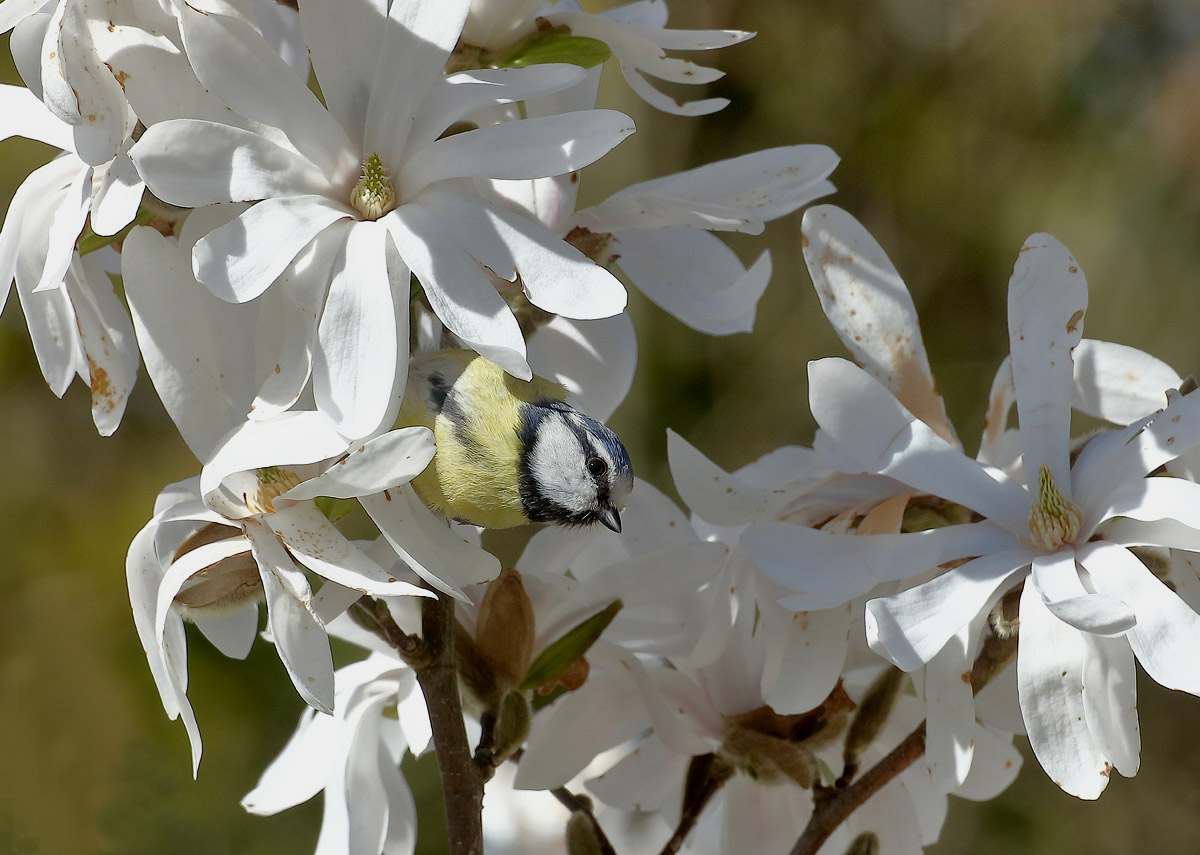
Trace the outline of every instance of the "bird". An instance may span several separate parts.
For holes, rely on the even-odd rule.
[[[397,424],[426,426],[434,432],[437,449],[430,465],[411,482],[419,498],[434,511],[450,519],[492,529],[507,528],[532,522],[582,527],[598,522],[615,532],[621,532],[621,513],[633,487],[632,465],[624,445],[612,430],[566,403],[567,390],[561,384],[536,376],[529,381],[519,380],[477,353],[462,349],[446,349],[413,356]]]

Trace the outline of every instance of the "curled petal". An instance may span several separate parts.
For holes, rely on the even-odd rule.
[[[1021,633],[1017,659],[1018,688],[1022,713],[1034,754],[1050,778],[1066,792],[1084,799],[1097,799],[1107,785],[1112,767],[1087,725],[1083,697],[1083,669],[1086,648],[1080,633],[1054,617],[1046,607],[1034,586],[1028,584],[1023,590],[1020,607]]]

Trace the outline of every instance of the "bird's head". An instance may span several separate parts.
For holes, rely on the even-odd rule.
[[[620,510],[624,508],[633,486],[633,471],[627,452],[620,440],[609,428],[562,402],[548,401],[529,406],[522,432],[520,491],[525,514],[532,520],[563,525],[585,525],[598,521],[617,533],[621,530]]]

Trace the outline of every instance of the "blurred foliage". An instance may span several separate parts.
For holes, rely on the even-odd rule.
[[[1194,272],[1200,263],[1200,6],[1185,0],[689,0],[671,3],[674,26],[744,28],[760,34],[744,45],[695,58],[728,71],[707,93],[732,99],[727,110],[701,120],[664,116],[631,99],[615,72],[606,77],[604,100],[634,115],[639,132],[584,177],[585,204],[637,180],[774,145],[824,142],[841,154],[833,202],[857,215],[886,248],[915,296],[932,365],[967,448],[977,440],[990,379],[1007,348],[1004,296],[1013,260],[1026,235],[1048,230],[1070,247],[1088,277],[1091,299],[1085,334],[1147,349],[1185,374],[1197,371],[1200,348],[1190,323],[1200,307]],[[302,707],[272,650],[259,644],[245,663],[231,662],[196,637],[189,653],[192,698],[207,746],[198,781],[191,781],[183,726],[165,719],[132,627],[122,571],[125,550],[162,486],[197,470],[143,377],[117,436],[101,440],[91,427],[86,391],[78,384],[59,403],[41,382],[14,294],[0,320],[0,456],[4,478],[0,555],[0,852],[240,853],[309,851],[315,844],[320,800],[275,818],[250,817],[238,803],[291,733]],[[813,358],[844,353],[820,312],[799,254],[799,215],[769,225],[765,235],[730,240],[747,262],[769,247],[775,270],[754,334],[715,339],[696,334],[633,293],[642,354],[633,393],[611,423],[626,440],[639,474],[671,493],[663,432],[671,426],[726,468],[736,468],[783,444],[811,442],[804,365]],[[1191,730],[1200,702],[1143,682],[1144,769],[1135,781],[1115,780],[1099,805],[1060,794],[1030,758],[1017,784],[999,799],[977,806],[955,800],[937,854],[1191,852],[1200,833],[1200,745]],[[0,204],[49,150],[43,146],[9,139],[0,162]],[[16,82],[10,64],[0,79]]]

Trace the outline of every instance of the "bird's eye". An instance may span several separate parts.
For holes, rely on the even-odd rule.
[[[592,457],[587,460],[586,466],[589,472],[592,476],[598,478],[603,476],[608,472],[608,467],[605,461],[598,457]]]

